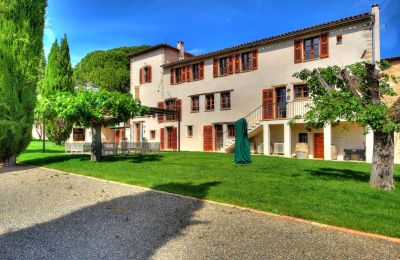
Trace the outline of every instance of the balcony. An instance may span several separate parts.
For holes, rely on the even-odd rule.
[[[267,103],[262,105],[262,110],[259,112],[262,113],[262,120],[272,120],[287,119],[302,118],[309,110],[308,106],[313,101],[306,99],[308,100],[298,100],[289,102]]]

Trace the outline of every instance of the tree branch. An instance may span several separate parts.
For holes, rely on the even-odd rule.
[[[343,69],[336,75],[339,79],[343,80],[348,88],[353,94],[354,95],[360,98],[363,98],[365,94],[364,92],[359,89],[359,78],[355,76],[351,76],[347,70],[345,69]]]
[[[332,88],[333,87],[329,85],[321,75],[318,71],[317,69],[314,69],[312,73],[313,74],[317,77],[321,84],[325,89],[326,90],[329,92],[330,92]]]

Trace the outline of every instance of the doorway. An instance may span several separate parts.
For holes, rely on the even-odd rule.
[[[221,151],[223,148],[223,126],[218,124],[214,126],[215,128],[215,150],[217,151]]]
[[[324,134],[322,133],[315,133],[314,136],[314,158],[318,158],[323,159],[324,157]]]

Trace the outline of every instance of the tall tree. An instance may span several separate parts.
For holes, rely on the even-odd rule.
[[[41,90],[41,96],[45,96],[53,94],[56,90],[60,90],[60,76],[59,55],[59,47],[57,39],[56,39],[51,48],[50,51],[48,58],[47,64],[46,66],[45,77],[43,81],[43,86]]]
[[[43,42],[44,20],[46,5],[46,0],[0,0],[0,112],[0,160],[5,161],[7,166],[12,166],[16,164],[16,156],[27,147],[31,139],[32,127],[34,110],[36,99],[36,90],[38,78],[38,70]]]
[[[111,91],[117,91],[123,93],[129,93],[130,87],[130,62],[127,54],[138,52],[149,47],[147,46],[134,46],[132,47],[122,47],[113,49],[106,51],[95,51],[88,54],[77,64],[74,70],[74,79],[77,85],[95,87]]]
[[[61,42],[61,46],[59,51],[59,55],[58,59],[59,61],[60,85],[62,91],[74,92],[73,75],[73,71],[72,67],[71,62],[69,47],[67,37],[67,35],[64,35],[64,37]]]
[[[312,127],[317,128],[322,127],[328,123],[335,124],[341,119],[356,122],[365,127],[367,131],[373,131],[374,135],[373,154],[372,166],[370,178],[370,186],[386,190],[392,190],[395,188],[393,179],[394,161],[394,132],[400,131],[400,101],[390,106],[385,102],[385,98],[396,94],[387,82],[389,78],[383,71],[390,65],[384,61],[378,69],[375,64],[365,63],[357,63],[341,68],[337,66],[316,69],[312,71],[304,70],[294,75],[294,76],[306,81],[310,89],[311,97],[313,101],[309,111],[305,117],[305,121]]]

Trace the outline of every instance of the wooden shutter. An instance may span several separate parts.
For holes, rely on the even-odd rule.
[[[187,66],[186,71],[186,81],[189,82],[191,81],[191,66]]]
[[[176,70],[172,68],[170,71],[170,84],[173,85],[175,84],[174,75],[175,71]]]
[[[182,101],[181,99],[177,99],[175,102],[175,109],[179,111],[179,116],[178,120],[181,121],[182,121]]]
[[[139,87],[135,87],[135,98],[136,100],[140,100],[140,88]]]
[[[303,41],[302,39],[298,39],[294,41],[294,63],[298,63],[302,62],[302,55]]]
[[[218,59],[214,59],[213,62],[213,75],[214,77],[218,77]]]
[[[263,92],[263,118],[264,120],[273,119],[274,117],[274,89],[272,88],[268,89],[264,89]]]
[[[200,74],[200,79],[204,79],[204,62],[201,62],[200,65],[200,70],[199,68],[200,72],[199,71]]]
[[[143,68],[140,69],[139,77],[140,81],[139,79],[140,84],[143,84]]]
[[[177,148],[177,129],[175,126],[173,129],[172,127],[171,138],[171,145],[172,150],[175,150],[176,152]]]
[[[252,70],[257,70],[258,68],[258,49],[253,49],[252,52]]]
[[[327,32],[325,32],[320,34],[320,57],[323,58],[329,57],[329,33]]]
[[[203,150],[206,151],[213,151],[213,126],[211,125],[207,125],[203,127]]]
[[[161,123],[164,121],[164,115],[158,115],[158,122]],[[164,102],[158,102],[158,108],[164,109]]]
[[[186,82],[186,67],[182,67],[181,70],[181,76],[182,82]]]
[[[235,73],[240,73],[241,69],[240,68],[240,64],[241,54],[239,53],[235,55]]]
[[[233,62],[233,56],[230,56],[228,59],[228,74],[232,74],[234,73]]]
[[[162,128],[160,130],[160,149],[163,150],[165,149],[165,130],[166,129]]]
[[[152,81],[152,67],[150,66],[148,66],[148,82],[151,83]]]

